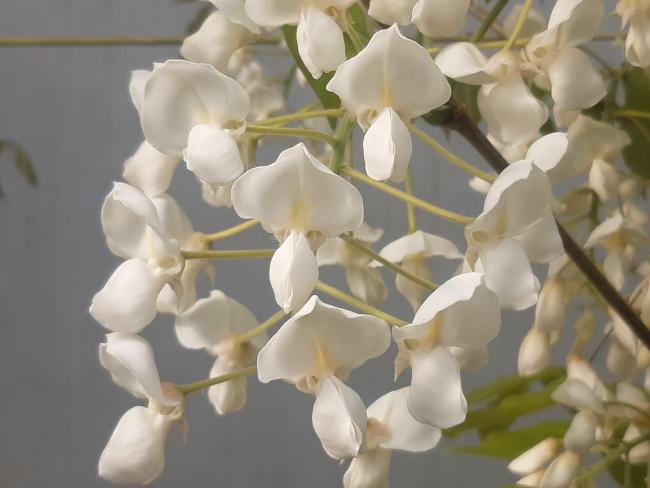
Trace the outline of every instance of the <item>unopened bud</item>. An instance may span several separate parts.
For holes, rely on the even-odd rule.
[[[541,290],[535,313],[535,327],[540,331],[549,333],[561,328],[565,319],[565,289],[564,282],[557,278],[553,277],[546,281]]]
[[[531,376],[536,374],[548,367],[550,359],[550,350],[549,335],[533,327],[528,333],[521,344],[518,357],[518,370],[521,376]]]
[[[559,439],[553,438],[549,438],[540,442],[514,459],[508,466],[508,469],[515,474],[526,475],[536,472],[541,468],[555,456],[561,447],[561,443]]]
[[[581,457],[578,453],[570,451],[566,451],[555,459],[549,466],[544,474],[538,488],[567,488],[570,484],[580,464]]]
[[[571,424],[564,437],[564,444],[566,449],[580,453],[586,453],[594,445],[595,441],[597,422],[595,414],[589,410],[582,410],[576,414]]]
[[[636,369],[636,358],[629,353],[621,344],[618,340],[615,339],[611,341],[606,362],[608,370],[620,381],[628,381],[634,376]]]
[[[585,348],[591,340],[596,330],[597,323],[591,311],[587,309],[579,318],[576,322],[575,325],[576,338],[572,350],[575,355],[580,355],[584,352]]]

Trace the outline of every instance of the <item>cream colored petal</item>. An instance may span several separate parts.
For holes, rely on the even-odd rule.
[[[410,134],[406,126],[397,113],[391,108],[387,106],[373,122],[364,137],[363,143],[365,167],[366,173],[372,178],[379,181],[390,180],[396,182],[402,182],[406,177],[412,153],[412,142]]]

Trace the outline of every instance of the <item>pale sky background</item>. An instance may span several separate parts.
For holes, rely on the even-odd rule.
[[[177,47],[150,47],[0,48],[0,136],[23,143],[35,163],[41,185],[36,189],[26,187],[8,158],[0,158],[0,178],[7,194],[0,204],[1,239],[0,309],[2,313],[0,351],[0,486],[11,488],[90,488],[111,486],[96,476],[96,460],[120,415],[138,402],[113,383],[97,361],[97,347],[106,332],[86,313],[91,298],[120,261],[107,250],[99,223],[99,208],[113,181],[121,177],[122,164],[143,139],[136,114],[126,91],[130,71],[178,56]],[[264,386],[252,380],[246,410],[219,418],[202,394],[191,395],[187,404],[188,439],[185,445],[176,429],[170,436],[167,451],[167,469],[153,487],[308,487],[319,488],[340,486],[344,468],[326,456],[311,426],[312,399],[280,381]],[[2,0],[0,7],[0,36],[62,36],[181,35],[198,6],[165,0]],[[463,456],[450,451],[451,443],[444,440],[436,450],[421,455],[397,454],[393,457],[392,486],[449,488],[478,486],[498,487],[514,480],[501,461]],[[417,142],[414,158],[415,190],[420,197],[461,213],[477,214],[483,199],[466,188],[467,177]],[[176,343],[170,316],[160,316],[144,333],[154,347],[163,379],[181,383],[205,378],[213,360],[205,353],[185,350]],[[267,261],[217,263],[217,287],[249,306],[261,321],[274,313],[277,307],[267,280]],[[502,335],[490,348],[490,365],[482,371],[464,373],[465,392],[502,374],[515,372],[518,345],[533,320],[530,312],[505,315]],[[196,229],[208,232],[228,227],[238,221],[231,210],[205,206],[193,177],[181,166],[170,192],[191,217]],[[405,206],[376,192],[364,190],[367,220],[371,225],[387,229],[382,245],[406,232]],[[392,387],[394,350],[354,372],[350,381],[368,404]],[[421,229],[451,238],[464,250],[462,229],[419,213]],[[271,246],[271,238],[259,229],[223,243],[228,249]],[[385,274],[394,296],[381,308],[408,319],[411,314],[405,301],[394,293],[393,276]],[[260,162],[272,162],[280,150],[296,143],[284,138],[260,150]],[[449,147],[477,165],[481,159],[454,137]],[[442,280],[450,276],[453,265],[434,260],[435,279]],[[263,61],[274,73],[282,74],[288,65],[281,58],[269,57]],[[325,281],[343,285],[342,272],[327,270],[321,273]],[[291,103],[299,107],[301,100],[294,96]],[[609,33],[617,25],[608,20]]]

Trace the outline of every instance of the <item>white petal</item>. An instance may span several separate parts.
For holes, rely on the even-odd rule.
[[[459,367],[454,357],[443,348],[437,348],[427,354],[420,354],[412,356],[412,380],[407,402],[408,409],[416,420],[443,429],[457,425],[465,420],[467,409],[467,403],[462,391]]]
[[[577,413],[573,419],[569,428],[565,434],[564,439],[564,447],[572,452],[584,453],[588,452],[594,444],[596,440],[597,419],[593,412],[589,410],[582,410]]]
[[[569,139],[569,144],[576,156],[577,163],[579,166],[578,171],[585,171],[591,165],[593,160],[600,159],[607,161],[616,156],[624,147],[630,143],[630,139],[626,132],[616,128],[609,124],[595,120],[587,116],[579,115],[575,122],[571,124],[568,131]]]
[[[628,265],[628,262],[622,249],[614,249],[607,253],[603,262],[603,269],[604,273],[607,278],[618,291],[625,285],[626,273]]]
[[[353,295],[370,304],[378,304],[384,301],[387,297],[388,291],[381,272],[377,269],[364,266],[352,266],[345,269],[346,277],[346,281],[350,290]]]
[[[533,7],[529,12],[529,13],[520,34],[521,38],[528,38],[546,29],[547,18]],[[508,36],[512,34],[524,6],[523,4],[515,4],[512,7],[508,15],[503,22],[503,26],[504,30]]]
[[[232,195],[233,206],[240,217],[257,219],[274,232],[288,229],[298,232],[320,231],[327,236],[334,236],[358,228],[363,221],[363,202],[360,192],[343,178],[333,173],[308,152],[305,146],[301,143],[281,153],[275,163],[267,166],[260,166],[247,171],[233,184]]]
[[[244,172],[244,164],[241,158],[238,147],[234,139],[228,132],[212,126],[201,124],[192,128],[189,134],[187,146],[183,152],[183,156],[186,161],[188,169],[194,173],[200,179],[210,184],[219,185],[224,185],[232,182]]]
[[[357,393],[335,377],[327,377],[320,382],[320,390],[317,392],[312,414],[312,421],[314,429],[328,455],[335,459],[343,459],[358,456],[364,443],[364,438],[367,422],[365,406]]]
[[[548,68],[548,74],[552,87],[552,96],[554,101],[565,110],[580,110],[590,108],[601,100],[607,92],[604,80],[598,71],[594,68],[586,54],[577,48],[564,48]]]
[[[536,140],[530,147],[527,152],[525,159],[529,160],[548,175],[551,181],[558,181],[562,178],[569,175],[574,170],[573,165],[574,161],[572,152],[569,147],[569,139],[567,134],[559,132],[555,132],[544,136]]]
[[[262,349],[258,356],[258,375],[261,382],[266,383],[273,380],[282,379],[295,383],[306,377],[321,378],[332,374],[339,370],[350,370],[361,365],[367,360],[382,355],[390,346],[390,329],[387,323],[373,316],[361,315],[323,303],[314,295],[304,307],[283,325]]]
[[[518,475],[526,475],[534,472],[541,468],[552,459],[556,456],[561,447],[560,440],[553,438],[549,438],[540,442],[517,457],[508,465],[508,469],[512,472]]]
[[[407,408],[407,400],[410,388],[406,387],[385,394],[368,407],[367,412],[368,418],[378,419],[387,429],[389,433],[389,438],[380,444],[383,449],[400,450],[414,452],[423,452],[434,448],[438,443],[441,437],[441,433],[439,429],[433,426],[421,423],[415,420]]]
[[[412,12],[414,7],[418,0],[370,0],[368,11],[369,16],[385,25],[391,25],[395,23],[402,25],[406,25],[411,23]]]
[[[580,454],[569,451],[566,451],[556,458],[549,466],[546,470],[538,488],[568,488],[580,464]]]
[[[395,279],[395,285],[397,290],[409,303],[414,312],[419,308],[426,296],[430,293],[429,289],[422,286],[401,274],[396,274]],[[412,256],[404,259],[401,266],[402,269],[418,277],[428,281],[432,281],[432,274],[428,266],[424,257],[420,256]]]
[[[378,448],[370,450],[364,452],[352,460],[343,477],[343,484],[344,488],[389,488],[388,479],[390,466],[391,452],[386,449]]]
[[[564,248],[553,213],[549,210],[533,225],[528,228],[525,232],[514,237],[524,249],[530,261],[536,263],[549,263],[561,256],[564,252]]]
[[[549,18],[548,29],[557,31],[557,37],[555,43],[558,46],[572,46],[589,41],[597,32],[601,22],[604,11],[604,4],[603,0],[558,0],[555,5]]]
[[[499,334],[501,320],[498,300],[495,294],[486,285],[484,277],[481,273],[463,273],[452,278],[444,283],[426,299],[415,315],[412,324],[392,330],[394,339],[399,342],[409,339],[425,339],[434,329],[440,345],[447,346],[459,346],[471,348],[482,347],[495,338]]]
[[[298,23],[303,1],[299,0],[246,0],[245,7],[246,12],[253,22],[260,26],[271,27],[279,27],[286,24],[291,24],[295,25]]]
[[[535,138],[542,126],[548,119],[548,110],[545,104],[534,97],[520,76],[513,76],[506,80],[500,81],[494,84],[482,87],[478,96],[478,105],[481,113],[488,125],[488,132],[505,143],[512,145],[526,143]]]
[[[346,60],[345,53],[345,45],[342,31],[336,22],[328,15],[316,8],[311,6],[301,12],[296,35],[299,54],[302,60],[314,79],[320,78],[323,74],[334,70]]]
[[[243,122],[249,110],[250,101],[247,93],[236,81],[220,73],[212,65],[192,63],[180,60],[171,60],[160,65],[156,65],[146,84],[141,117],[142,128],[147,139],[155,148],[164,153],[180,155],[186,146],[190,132],[196,125],[203,124],[221,127],[230,122]]]
[[[208,398],[218,415],[223,415],[236,412],[244,408],[247,398],[247,377],[240,377],[212,386],[208,390]],[[232,362],[226,357],[220,356],[215,362],[210,372],[210,377],[216,377],[234,372],[242,367]]]
[[[252,37],[249,30],[239,24],[231,22],[221,11],[210,13],[197,32],[185,38],[179,52],[186,60],[197,63],[205,63],[210,64],[220,71],[226,71],[231,58],[237,50],[247,44]],[[238,1],[243,6],[244,2]]]
[[[175,170],[180,161],[180,157],[167,155],[158,151],[145,140],[140,146],[134,155],[125,161],[123,175],[124,179],[131,185],[150,196],[155,196],[160,194],[166,192],[170,185]]]
[[[236,334],[240,334],[256,327],[259,323],[253,314],[243,305],[234,299],[227,296],[219,290],[212,290],[209,297],[198,300],[193,306],[177,316],[175,324],[176,335],[180,343],[185,347],[190,349],[213,348],[221,341]],[[266,339],[266,335],[262,334],[255,344],[261,347]]]
[[[164,469],[165,465],[165,457],[164,452],[166,440],[171,424],[170,419],[154,411],[140,406],[129,409],[122,417],[118,423],[101,455],[98,468],[99,476],[114,483],[123,484],[148,484],[158,478]]]
[[[151,74],[151,71],[145,70],[135,70],[131,72],[131,76],[129,84],[129,91],[132,102],[139,114],[140,114],[144,98],[144,89],[147,80]]]
[[[497,294],[501,305],[504,309],[519,310],[525,310],[536,303],[539,284],[533,273],[529,260],[521,245],[513,239],[505,239],[496,245],[483,247],[480,252],[481,262],[485,272],[487,286]]]
[[[422,34],[429,36],[449,37],[461,33],[465,25],[465,20],[469,6],[469,0],[419,0],[413,9],[412,20]]]
[[[389,105],[407,121],[435,109],[448,101],[451,95],[451,88],[429,54],[422,46],[404,37],[395,25],[388,29],[381,30],[374,34],[368,45],[357,55],[339,66],[327,89],[337,94],[341,99],[343,106],[361,119],[360,123],[365,127],[369,113],[377,114]]]
[[[379,181],[391,180],[397,182],[401,182],[405,179],[412,153],[412,143],[410,134],[406,126],[397,113],[392,108],[387,107],[378,116],[365,134],[363,142],[365,167],[366,173],[372,178]]]
[[[269,275],[276,301],[285,312],[297,311],[306,303],[312,292],[319,275],[318,264],[305,235],[292,232],[274,254],[270,262]]]
[[[488,60],[473,44],[465,42],[461,42],[452,44],[442,49],[435,59],[437,65],[445,75],[460,82],[475,85],[479,85],[492,83],[496,80],[484,70]]]
[[[167,194],[163,194],[152,198],[151,200],[155,207],[162,226],[165,230],[173,239],[187,247],[196,247],[197,244],[191,240],[196,237],[190,220],[188,216],[178,204],[174,198]],[[202,246],[204,244],[199,242],[198,246]]]
[[[604,408],[601,401],[596,395],[593,390],[580,380],[569,378],[558,387],[552,394],[553,399],[557,402],[577,409],[590,409],[598,413],[604,413]]]
[[[246,0],[208,0],[214,5],[232,22],[239,24],[245,27],[253,33],[260,33],[260,27],[254,23],[248,15],[245,8]]]
[[[90,314],[101,324],[112,331],[138,333],[156,317],[156,300],[165,283],[165,278],[155,275],[141,259],[135,258],[126,261],[118,267],[101,290],[94,296],[90,308]]]
[[[127,258],[135,257],[150,258],[152,254],[151,248],[156,247],[156,252],[173,256],[178,255],[178,243],[169,236],[161,221],[153,201],[143,193],[130,185],[116,181],[112,190],[105,199],[101,211],[102,228],[105,233],[108,247],[116,255]]]
[[[537,305],[535,313],[535,326],[538,330],[549,333],[560,329],[564,323],[566,309],[565,300],[567,291],[563,281],[559,279],[551,277],[546,282],[542,288]]]
[[[152,398],[164,405],[175,405],[179,403],[165,397],[161,390],[159,373],[155,362],[153,350],[148,342],[143,338],[135,334],[115,332],[106,336],[106,343],[101,344],[99,348],[99,357],[101,365],[110,372],[114,382],[127,390],[135,396],[141,398]]]
[[[452,242],[439,236],[419,230],[394,241],[386,246],[381,250],[380,255],[389,261],[396,263],[400,263],[407,257],[419,255],[426,257],[440,256],[449,259],[462,259],[463,256]]]

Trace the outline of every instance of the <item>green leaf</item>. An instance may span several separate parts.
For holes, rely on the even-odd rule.
[[[549,368],[536,375],[528,377],[523,377],[518,375],[514,375],[500,378],[471,392],[467,398],[470,405],[494,399],[500,399],[513,393],[517,393],[517,390],[523,386],[528,386],[536,382],[539,382],[545,385],[564,376],[564,370],[561,368]]]
[[[298,52],[296,37],[296,27],[286,25],[282,27],[283,35],[288,48],[295,62],[309,84],[325,109],[332,109],[340,107],[340,99],[334,93],[327,91],[325,87],[333,76],[334,72],[324,74],[317,80],[312,77],[311,74],[302,61]],[[333,130],[336,126],[336,118],[329,118],[329,122]]]
[[[454,82],[452,84],[453,97],[460,103],[466,107],[467,114],[474,123],[480,122],[481,116],[477,101],[478,93],[481,87],[462,83]]]
[[[617,481],[620,486],[641,487],[647,486],[645,480],[647,472],[647,465],[641,464],[630,465],[630,479],[629,485],[624,485],[625,479],[625,472],[626,468],[624,460],[619,459],[608,465],[608,470],[613,479]]]
[[[32,186],[37,186],[38,180],[32,161],[25,151],[21,148],[18,148],[15,153],[14,157],[15,165],[19,172],[28,183]]]
[[[545,421],[530,427],[509,431],[498,431],[492,432],[485,437],[478,446],[466,446],[453,449],[462,453],[480,456],[513,459],[543,440],[549,437],[562,438],[569,426],[569,422],[549,421]]]
[[[620,118],[622,127],[630,136],[631,142],[623,151],[625,161],[629,169],[636,175],[645,179],[650,179],[650,160],[647,156],[650,152],[650,120],[633,118]],[[623,83],[625,98],[625,109],[650,112],[650,80],[645,72],[639,68],[629,69],[625,75]]]
[[[506,397],[496,405],[474,410],[470,410],[464,423],[443,432],[448,436],[454,437],[474,428],[479,429],[480,435],[485,436],[491,432],[504,429],[517,419],[523,416],[540,411],[555,405],[551,395],[560,381],[556,381],[547,386],[544,390],[511,395]]]

